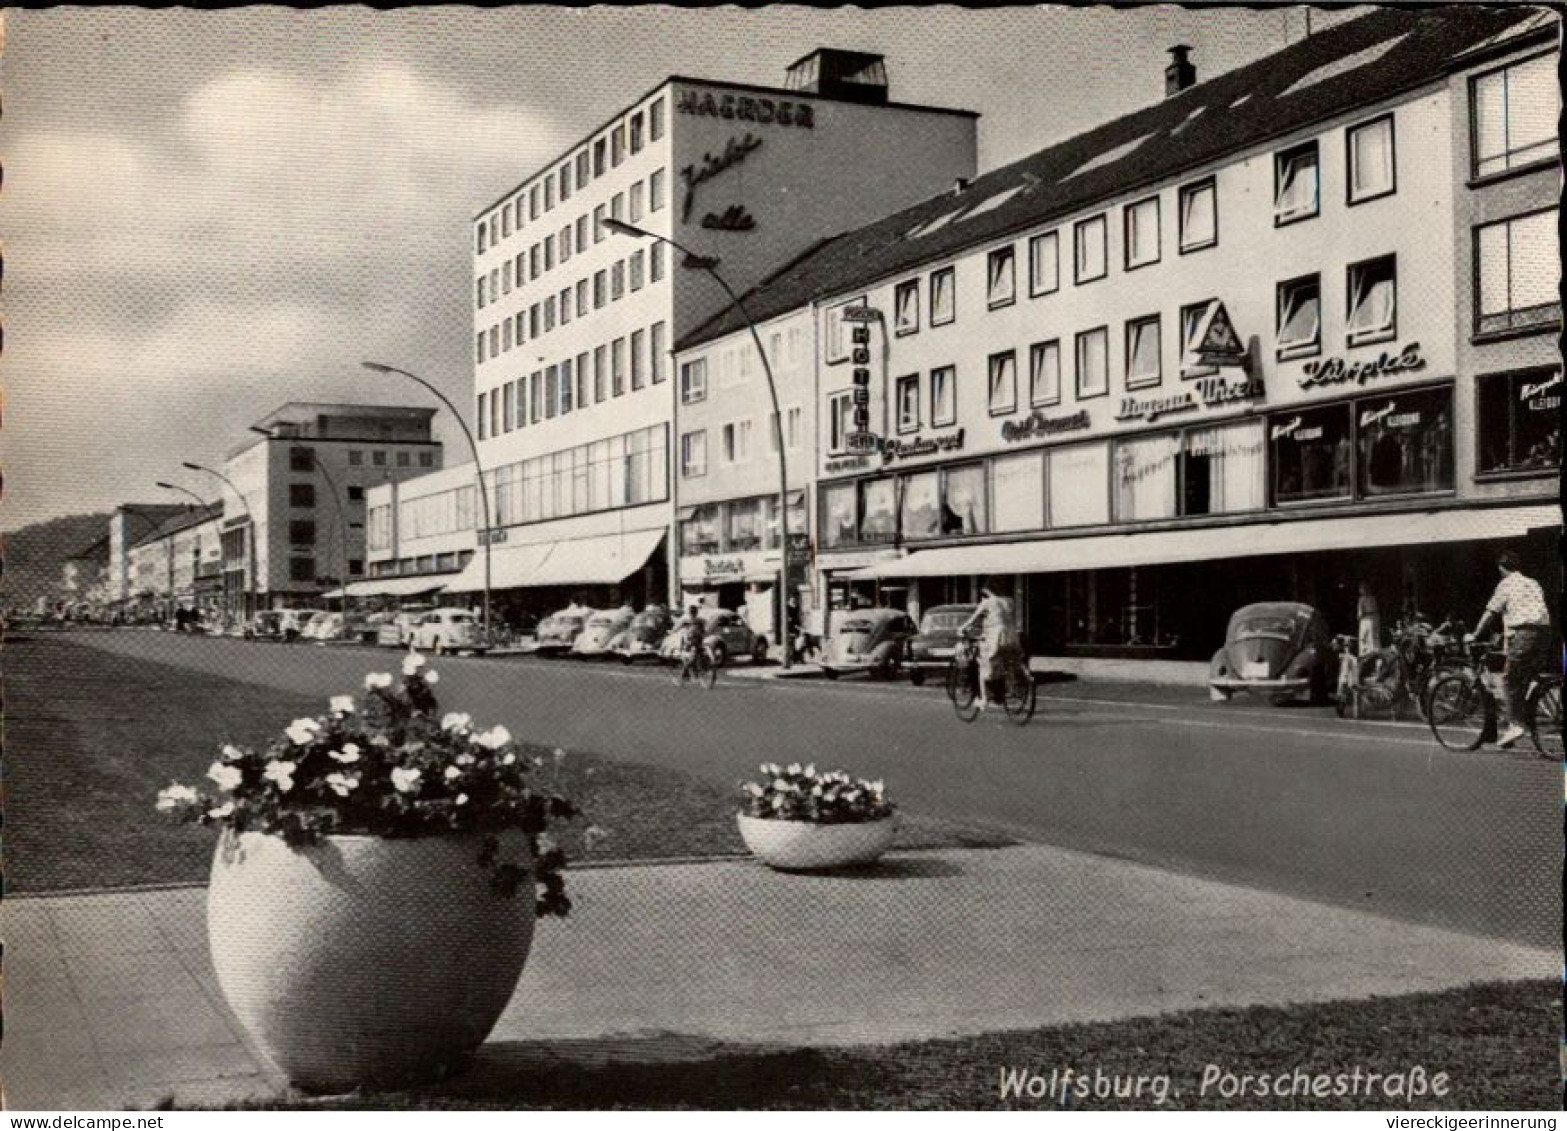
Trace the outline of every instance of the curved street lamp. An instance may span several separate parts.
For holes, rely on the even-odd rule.
[[[171,613],[176,604],[174,577],[174,541],[171,535],[167,552],[169,595]],[[155,486],[184,494],[195,501],[199,509],[206,509],[210,504],[199,495],[180,485],[163,481],[156,481]],[[198,570],[193,564],[192,579],[192,603],[199,610],[200,602],[195,590],[196,575]],[[196,550],[197,564],[199,566],[199,537]]]
[[[217,478],[234,493],[245,516],[248,539],[248,547],[246,555],[246,582],[245,587],[246,609],[244,615],[248,617],[254,611],[255,597],[255,556],[256,544],[254,519],[244,495],[224,473],[204,465],[186,461],[181,464],[183,468],[208,474]]]
[[[313,448],[307,448],[315,469],[321,473],[329,488],[340,528],[343,571],[341,581],[341,608],[347,632],[346,622],[349,610],[348,595],[350,551],[348,522],[337,483],[316,455]],[[272,431],[253,424],[249,430],[270,440],[284,439]]]
[[[684,256],[683,266],[706,272],[724,292],[732,306],[744,320],[760,357],[770,396],[779,467],[780,588],[778,615],[781,667],[787,671],[791,666],[792,641],[788,639],[788,602],[790,598],[790,553],[788,517],[787,451],[775,379],[757,327],[736,292],[717,271],[719,260],[714,257],[698,255],[672,239],[620,220],[610,218],[603,221],[603,227],[613,233],[640,239],[650,239],[666,244]]]
[[[464,418],[444,393],[428,381],[407,370],[382,363],[366,360],[361,363],[362,368],[385,375],[396,374],[412,380],[436,396],[455,418],[467,441],[473,461],[480,499],[482,528],[480,538],[484,558],[483,613],[483,627],[485,643],[490,643],[492,638],[491,603],[491,547],[490,543],[491,523],[487,492],[476,441]]]

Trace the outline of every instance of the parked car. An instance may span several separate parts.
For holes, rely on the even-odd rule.
[[[571,606],[548,616],[539,625],[535,633],[535,650],[541,654],[558,654],[568,651],[584,629],[587,619],[595,611],[579,606]]]
[[[667,608],[660,605],[651,605],[636,615],[625,629],[610,642],[610,651],[621,658],[628,665],[642,658],[659,659],[660,649],[673,623]]]
[[[1335,659],[1332,634],[1323,615],[1310,606],[1295,602],[1264,602],[1245,606],[1230,616],[1224,645],[1212,656],[1209,673],[1210,696],[1215,700],[1227,700],[1238,690],[1268,693],[1276,704],[1304,694],[1314,703],[1325,702],[1334,680]]]
[[[749,656],[754,663],[766,661],[768,653],[768,642],[765,636],[753,632],[741,614],[735,611],[705,607],[698,611],[704,623],[706,647],[720,664],[738,656]],[[671,662],[677,662],[680,654],[679,632],[670,631],[660,648],[660,656]]]
[[[827,678],[834,679],[843,672],[864,671],[876,678],[891,678],[897,675],[904,659],[907,642],[918,634],[918,628],[906,612],[888,608],[867,608],[832,614],[832,630],[824,645],[820,666]]]
[[[424,615],[432,610],[433,606],[425,605],[415,605],[406,607],[390,614],[377,627],[375,642],[383,646],[406,648],[412,644],[417,625]]]
[[[415,648],[439,654],[463,650],[483,652],[487,647],[481,623],[469,610],[454,608],[438,608],[423,614],[414,628],[412,644]]]
[[[627,629],[634,617],[634,610],[628,606],[614,609],[596,611],[588,617],[582,632],[574,640],[571,650],[573,654],[586,657],[601,657],[610,654],[610,644]]]
[[[292,641],[299,638],[303,629],[313,614],[312,610],[281,608],[258,611],[252,619],[250,633],[253,638]]]
[[[958,630],[973,614],[978,606],[972,604],[954,604],[931,607],[924,612],[920,621],[918,634],[907,642],[903,664],[910,669],[910,680],[917,686],[922,684],[929,670],[944,669],[951,659],[958,640]]]

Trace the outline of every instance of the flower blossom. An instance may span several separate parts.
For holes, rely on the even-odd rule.
[[[512,737],[509,731],[504,726],[496,725],[489,730],[474,737],[473,741],[477,744],[492,750],[497,749],[511,741]]]
[[[264,778],[275,783],[280,792],[287,792],[291,790],[294,784],[292,775],[297,766],[297,762],[282,760],[274,760],[267,763],[263,771]]]
[[[244,756],[244,752],[231,744],[225,744],[222,748],[221,753],[222,759],[227,762],[232,762],[241,760]]]
[[[405,677],[411,677],[417,675],[419,671],[426,663],[425,657],[421,654],[414,652],[405,657],[402,664],[402,671]]]
[[[370,673],[365,676],[364,685],[367,690],[385,689],[391,686],[392,676],[388,673],[382,672],[380,673]]]
[[[325,776],[325,783],[340,797],[345,797],[358,786],[359,780],[357,776],[352,776],[337,772]]]
[[[501,762],[502,765],[513,765],[517,760],[517,754],[513,751],[509,751],[502,757]]]
[[[209,819],[216,820],[220,820],[232,814],[235,808],[235,804],[231,801],[229,801],[220,806],[215,807],[208,810],[206,815]]]
[[[759,785],[753,782],[746,784],[745,790],[750,796],[757,797],[764,796],[765,790]]]
[[[194,803],[197,799],[197,793],[193,788],[176,783],[172,783],[158,793],[156,807],[160,810],[168,811],[179,805]]]
[[[394,787],[400,792],[410,793],[416,791],[419,787],[422,772],[416,768],[409,768],[397,767],[392,769],[390,776]]]
[[[286,734],[295,745],[306,745],[314,740],[320,728],[316,720],[309,718],[301,718],[295,720],[287,729]]]
[[[223,791],[231,791],[242,782],[242,774],[239,768],[214,761],[207,771],[207,777],[211,780]]]
[[[439,673],[433,669],[425,672],[423,677],[425,682],[431,686],[439,682]]]
[[[476,760],[473,754],[467,752],[463,752],[456,755],[454,760],[457,766],[466,766],[473,765]]]
[[[360,749],[357,744],[350,742],[344,744],[341,750],[332,750],[329,755],[336,761],[346,764],[350,764],[359,760],[360,754]]]
[[[465,793],[458,793],[454,800],[455,804],[460,805],[466,804],[469,799],[468,795]]]
[[[448,712],[442,719],[441,725],[443,730],[448,731],[467,730],[471,728],[472,720],[470,714],[457,712]]]
[[[444,776],[447,781],[451,781],[462,775],[462,771],[458,766],[447,766],[444,771]]]

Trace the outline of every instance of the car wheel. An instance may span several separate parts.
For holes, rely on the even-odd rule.
[[[925,676],[923,671],[918,668],[913,668],[910,673],[910,683],[916,687],[922,687],[925,681]]]
[[[832,682],[838,678],[838,674],[834,669],[823,667],[822,670],[823,676]]]
[[[709,650],[711,657],[714,666],[720,668],[727,662],[727,650],[725,645],[720,641],[714,641]]]

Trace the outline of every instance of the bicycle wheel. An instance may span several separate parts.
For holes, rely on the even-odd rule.
[[[723,658],[722,654],[711,654],[704,651],[699,662],[698,675],[704,686],[709,689],[715,686]]]
[[[1531,739],[1541,757],[1560,761],[1564,755],[1561,700],[1561,686],[1558,682],[1542,686],[1529,702],[1529,727]]]
[[[681,658],[675,660],[671,668],[673,681],[676,686],[682,686],[686,681],[689,670],[689,661]]]
[[[977,692],[973,676],[975,669],[973,664],[964,664],[955,659],[949,663],[947,675],[947,694],[958,717],[965,722],[970,722],[979,714],[976,702]]]
[[[1007,663],[1004,679],[1004,689],[1003,706],[1010,721],[1020,726],[1028,723],[1033,716],[1036,706],[1036,688],[1031,671],[1025,661],[1014,659]]]
[[[1452,675],[1439,680],[1431,689],[1428,699],[1428,720],[1434,737],[1445,748],[1453,750],[1472,750],[1479,747],[1484,737],[1489,709],[1486,693],[1477,680],[1463,675]]]

